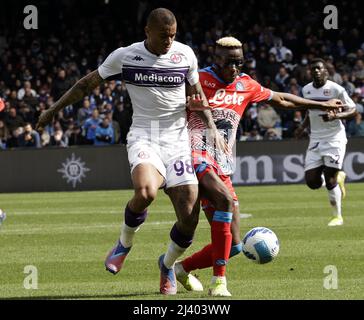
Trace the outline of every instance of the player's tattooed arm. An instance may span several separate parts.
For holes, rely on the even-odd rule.
[[[211,108],[203,91],[201,84],[199,82],[191,87],[188,83],[186,87],[187,99],[187,108],[192,111],[196,112],[201,119],[209,129],[217,129],[212,116],[211,112]]]
[[[268,103],[275,107],[287,109],[294,109],[302,107],[306,109],[325,109],[323,110],[331,109],[333,110],[341,108],[344,106],[341,100],[337,99],[333,99],[326,101],[316,101],[302,98],[293,94],[280,92],[273,92],[272,99]]]
[[[99,74],[97,69],[76,82],[76,84],[70,89],[56,102],[47,110],[43,112],[40,116],[36,128],[41,131],[46,125],[50,123],[55,115],[61,110],[67,106],[77,102],[87,95],[91,93],[93,89],[94,89],[104,81]]]
[[[196,112],[197,114],[205,124],[208,129],[208,134],[210,135],[209,139],[211,139],[215,142],[217,149],[227,151],[228,147],[225,141],[218,131],[218,130],[212,116],[211,109],[202,88],[201,84],[199,82],[192,86],[188,84],[186,85],[187,103],[187,108],[192,111]]]

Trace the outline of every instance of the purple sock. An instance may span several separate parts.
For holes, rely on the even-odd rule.
[[[134,212],[130,210],[129,206],[127,205],[125,209],[125,224],[128,226],[133,228],[136,227],[140,226],[146,219],[147,215],[147,209],[140,213],[134,213]]]
[[[177,229],[176,225],[175,223],[171,230],[170,235],[171,240],[175,242],[176,244],[182,248],[187,248],[192,244],[193,236],[187,236],[183,234]]]

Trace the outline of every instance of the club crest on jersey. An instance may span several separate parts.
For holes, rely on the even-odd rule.
[[[171,62],[175,64],[179,64],[182,60],[182,58],[180,54],[172,53],[174,54],[171,54],[170,58]]]
[[[139,151],[138,157],[142,159],[146,159],[150,158],[150,156],[148,152],[142,151],[140,153]]]
[[[244,86],[242,82],[240,81],[239,80],[236,84],[236,90],[239,91],[243,91],[244,90]]]
[[[331,90],[329,89],[324,89],[323,91],[323,95],[326,96],[330,96],[331,94]]]

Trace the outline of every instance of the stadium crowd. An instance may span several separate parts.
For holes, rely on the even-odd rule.
[[[348,137],[364,136],[363,108],[364,92],[364,52],[363,21],[357,2],[342,1],[338,6],[339,14],[339,30],[325,30],[323,26],[323,8],[325,2],[302,1],[293,4],[289,0],[277,1],[230,0],[228,7],[220,0],[211,0],[207,7],[205,2],[193,2],[188,0],[169,3],[164,1],[139,1],[127,14],[112,0],[109,5],[97,3],[85,10],[78,9],[69,1],[60,1],[48,21],[40,21],[39,31],[16,27],[8,20],[1,19],[0,27],[0,149],[9,149],[19,147],[41,147],[54,146],[126,144],[126,136],[132,120],[132,106],[123,79],[108,82],[97,88],[79,103],[67,107],[41,135],[34,130],[39,114],[49,107],[79,79],[99,66],[109,53],[116,48],[145,38],[142,32],[146,14],[154,7],[166,6],[176,13],[178,24],[178,40],[191,46],[196,53],[201,68],[213,64],[212,56],[215,40],[225,35],[233,35],[244,43],[245,64],[244,71],[267,88],[301,95],[301,88],[311,80],[309,62],[316,57],[325,58],[329,71],[329,78],[344,87],[357,105],[358,115],[345,123]],[[238,141],[277,140],[295,137],[295,131],[306,115],[301,111],[288,112],[274,109],[266,104],[253,104],[246,112],[240,124],[237,137]],[[80,6],[85,5],[82,1],[74,1]]]

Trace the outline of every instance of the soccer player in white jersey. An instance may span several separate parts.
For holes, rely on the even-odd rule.
[[[323,112],[319,110],[309,110],[304,122],[299,128],[297,134],[299,135],[306,126],[310,125],[310,142],[307,151],[305,161],[305,178],[307,186],[312,189],[317,189],[321,187],[324,181],[328,192],[329,200],[333,210],[333,216],[328,225],[331,226],[338,226],[343,224],[341,201],[345,194],[344,179],[345,181],[345,173],[341,171],[345,154],[347,141],[345,128],[341,120],[349,118],[354,116],[356,112],[355,104],[348,95],[344,88],[334,82],[328,80],[328,72],[324,60],[320,59],[314,59],[311,63],[311,70],[313,81],[303,88],[303,96],[308,99],[324,101],[335,98],[340,99],[344,104],[343,110],[338,112],[336,111]]]
[[[171,242],[166,253],[159,258],[158,264],[161,271],[160,290],[161,294],[175,294],[177,290],[174,268],[175,261],[190,246],[198,221],[199,206],[198,197],[198,184],[192,163],[186,116],[186,91],[189,96],[187,106],[206,108],[198,113],[215,133],[218,145],[222,148],[224,143],[215,126],[200,84],[197,69],[197,60],[191,48],[174,40],[176,35],[177,23],[172,11],[159,7],[150,13],[145,30],[147,40],[113,51],[100,67],[79,81],[48,110],[41,115],[37,126],[41,129],[48,123],[59,110],[81,99],[104,81],[123,75],[133,106],[133,122],[127,138],[127,148],[135,194],[125,207],[125,217],[120,236],[115,247],[111,250],[105,261],[106,269],[115,274],[121,270],[124,260],[132,247],[134,235],[147,217],[147,208],[155,198],[159,188],[164,187],[173,204],[178,219],[170,233]]]

